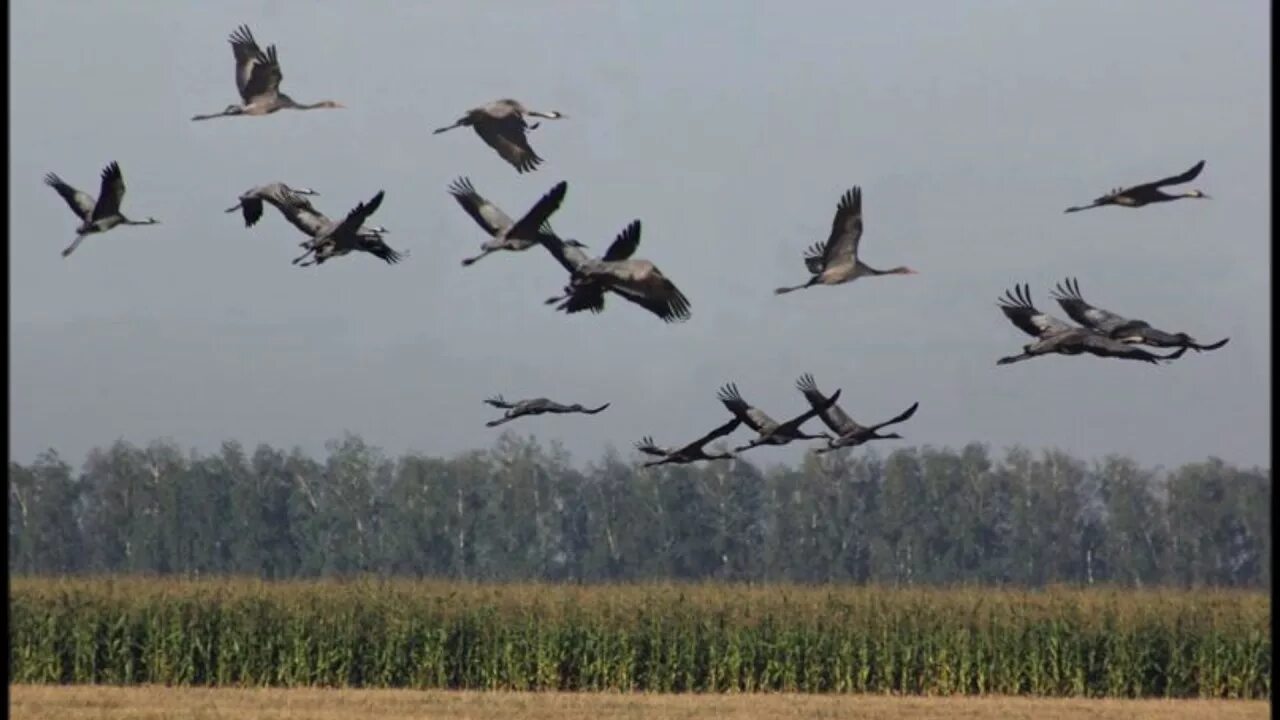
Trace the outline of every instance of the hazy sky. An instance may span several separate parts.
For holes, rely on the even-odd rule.
[[[859,421],[885,420],[918,399],[920,412],[900,429],[908,444],[1056,447],[1093,459],[1115,451],[1167,466],[1215,455],[1240,464],[1270,464],[1269,4],[1250,2],[567,2],[19,2],[11,5],[10,108],[11,453],[23,463],[50,446],[76,464],[92,446],[165,437],[209,451],[226,439],[319,451],[347,429],[390,452],[452,453],[491,446],[489,394],[614,405],[602,415],[528,418],[505,428],[563,442],[580,462],[651,433],[660,444],[682,444],[724,420],[715,388],[735,380],[746,398],[780,420],[806,407],[793,382],[807,371]],[[560,179],[570,186],[554,228],[601,253],[631,219],[644,222],[638,257],[654,260],[691,300],[693,319],[673,326],[614,296],[603,315],[564,316],[541,303],[565,284],[566,274],[540,247],[460,267],[485,236],[445,192],[453,177],[467,174],[480,192],[516,216]],[[1092,303],[1207,342],[1231,336],[1228,346],[1165,366],[1089,357],[1050,357],[998,368],[994,362],[1029,341],[999,313],[994,300],[1013,283],[1029,282],[1038,307],[1063,317],[1047,290],[1071,274]],[[289,264],[302,237],[272,209],[252,230],[223,212],[245,188],[276,180],[318,189],[317,207],[335,218],[383,188],[387,197],[372,221],[390,228],[389,244],[412,255],[394,267],[362,254],[302,270]],[[802,250],[826,237],[839,196],[855,183],[864,189],[863,259],[877,268],[906,264],[920,272],[775,297],[772,288],[805,280]],[[335,98],[348,108],[190,122],[237,101],[228,35],[242,22],[279,51],[286,92],[302,103]],[[545,164],[520,176],[469,130],[430,135],[471,107],[503,96],[568,114],[530,136]],[[48,171],[95,195],[102,166],[119,160],[128,186],[123,211],[164,222],[90,237],[64,261],[77,221],[41,177]],[[1180,172],[1202,158],[1208,166],[1194,184],[1215,199],[1063,215],[1062,210],[1111,189]],[[753,449],[754,462],[795,461],[802,448]]]

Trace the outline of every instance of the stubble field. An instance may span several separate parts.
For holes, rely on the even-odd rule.
[[[1262,701],[1066,699],[1006,697],[897,697],[876,695],[559,693],[321,689],[129,687],[11,685],[10,712],[15,720],[120,720],[142,718],[153,720],[212,720],[222,718],[248,720],[404,720],[424,718],[454,718],[472,720],[616,720],[642,718],[753,720],[795,720],[814,718],[861,720],[1066,720],[1085,717],[1091,720],[1253,720],[1269,716],[1269,703]]]

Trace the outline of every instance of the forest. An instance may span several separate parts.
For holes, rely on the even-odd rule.
[[[78,473],[52,449],[27,464],[9,464],[9,568],[14,575],[145,574],[184,576],[233,575],[275,579],[364,576],[585,583],[673,580],[911,585],[991,585],[1036,588],[1052,584],[1076,585],[1270,588],[1270,469],[1237,467],[1214,458],[1169,469],[1143,467],[1124,456],[1085,461],[1055,449],[1010,448],[998,457],[981,443],[962,448],[902,447],[882,455],[866,448],[806,456],[798,467],[756,465],[752,458],[698,465],[646,469],[614,451],[576,467],[562,447],[506,433],[490,448],[443,458],[410,453],[396,458],[350,434],[327,442],[321,459],[261,444],[250,452],[234,441],[207,455],[162,439],[140,446],[122,440],[90,451]]]

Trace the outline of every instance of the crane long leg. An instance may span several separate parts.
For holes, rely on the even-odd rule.
[[[1024,352],[1024,353],[1015,356],[1011,356],[1000,358],[997,362],[998,365],[1003,365],[1010,364],[1035,357],[1032,355]]]
[[[510,417],[504,417],[499,419],[486,422],[486,426],[492,428],[501,425],[516,418]]]
[[[549,298],[543,303],[548,305],[568,299],[572,296],[572,291],[570,288],[566,287],[561,295]]]
[[[820,276],[815,275],[815,276],[805,283],[800,285],[794,286],[776,288],[774,292],[779,295],[806,288],[816,285]]]
[[[478,255],[471,257],[465,258],[460,262],[464,266],[469,266],[473,264],[494,251],[491,249],[484,250]]]
[[[65,258],[69,256],[78,246],[84,239],[85,235],[78,235],[71,245],[64,249],[61,254]]]

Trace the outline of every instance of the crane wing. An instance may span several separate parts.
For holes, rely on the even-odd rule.
[[[504,212],[477,192],[469,179],[464,176],[454,180],[448,189],[450,193],[467,214],[491,236],[511,227],[514,222]]]
[[[641,227],[639,219],[633,221],[621,231],[601,259],[608,262],[624,260],[630,258],[638,247],[640,241]]]
[[[263,197],[280,211],[287,220],[303,233],[314,238],[322,233],[325,229],[333,224],[330,218],[315,209],[307,199],[288,190],[282,188],[280,191],[267,194]]]
[[[527,213],[508,230],[507,237],[533,240],[538,238],[540,230],[548,220],[550,216],[558,210],[564,199],[567,192],[567,182],[561,181],[539,199]]]
[[[918,408],[918,401],[904,411],[890,420],[884,421],[870,427],[871,431],[876,431],[884,427],[894,424],[902,422],[913,416]]]
[[[1205,165],[1205,161],[1201,160],[1185,172],[1158,180],[1148,184],[1154,187],[1159,187],[1184,183],[1189,182],[1197,177],[1203,169]]]
[[[570,314],[585,310],[589,310],[594,313],[601,313],[605,308],[604,288],[595,284],[577,286],[573,289],[568,299],[556,307]]]
[[[826,249],[826,243],[820,242],[812,245],[806,249],[804,257],[804,263],[807,269],[810,273],[815,275],[821,273],[824,268],[824,260]]]
[[[676,452],[686,452],[696,450],[701,448],[712,441],[725,436],[733,432],[743,422],[736,416],[730,420],[714,429],[705,435],[681,448]]]
[[[777,423],[761,410],[747,404],[740,394],[734,382],[721,387],[718,393],[718,398],[735,417],[757,432],[762,434],[771,431],[777,427]]]
[[[839,260],[850,262],[855,261],[859,243],[863,232],[861,188],[855,185],[842,196],[833,220],[832,230],[823,249],[823,267],[827,267]]]
[[[580,252],[571,252],[562,240],[551,231],[549,227],[544,226],[537,236],[538,241],[552,256],[563,267],[572,275],[585,259]]]
[[[670,450],[656,445],[651,436],[645,436],[641,441],[635,444],[636,449],[651,456],[665,457],[671,454]]]
[[[828,397],[820,392],[812,375],[807,373],[800,377],[796,384],[797,389],[803,394],[812,408],[819,410],[818,415],[827,427],[838,435],[846,435],[860,430],[861,426],[857,423],[837,405],[833,404],[827,405]]]
[[[95,207],[95,201],[93,197],[70,186],[54,173],[50,172],[44,177],[44,182],[53,188],[63,199],[72,211],[76,215],[82,220],[87,220],[91,218]]]
[[[1096,333],[1088,333],[1079,338],[1080,347],[1087,352],[1096,356],[1138,360],[1155,364],[1162,360],[1171,360],[1180,357],[1188,348],[1184,346],[1174,353],[1166,356],[1158,355],[1133,344],[1124,343]]]
[[[113,161],[104,168],[101,174],[101,185],[99,195],[91,216],[95,219],[111,216],[117,214],[126,189],[120,168],[117,162]]]
[[[640,287],[620,284],[608,284],[609,289],[625,299],[643,307],[669,323],[683,322],[691,316],[689,301],[675,285],[655,268],[653,272]]]
[[[1117,329],[1128,326],[1132,327],[1135,323],[1146,325],[1141,321],[1135,321],[1118,315],[1107,310],[1095,307],[1086,302],[1080,294],[1077,278],[1069,278],[1056,286],[1053,296],[1071,319],[1081,325],[1110,336]]]
[[[1029,286],[1025,284],[1021,286],[1015,285],[1014,292],[1006,291],[1005,297],[1000,299],[999,304],[1000,309],[1013,324],[1030,336],[1043,337],[1071,330],[1072,326],[1058,319],[1043,313],[1036,309],[1030,300]]]
[[[356,249],[371,254],[389,264],[397,263],[406,255],[396,251],[388,246],[377,233],[358,233],[356,239]]]
[[[278,207],[288,206],[315,210],[310,201],[307,197],[297,193],[287,186],[276,182],[261,193],[260,197]]]
[[[819,405],[813,407],[797,416],[790,419],[776,428],[775,432],[791,433],[798,431],[803,424],[819,414],[824,410],[834,406],[842,391],[841,389],[837,389],[833,395],[822,400]]]
[[[275,45],[269,45],[265,52],[259,52],[252,65],[249,69],[249,76],[241,92],[242,98],[247,105],[257,100],[277,95],[280,83],[283,77]]]
[[[263,54],[247,25],[241,25],[229,38],[236,64],[236,82],[237,88],[244,102],[248,103],[251,99],[252,95],[246,92],[254,68],[258,63]]]
[[[264,202],[262,198],[258,197],[249,197],[241,200],[240,206],[246,227],[250,227],[256,224],[262,217],[264,206]]]
[[[526,127],[521,117],[517,113],[498,118],[488,118],[473,125],[477,134],[503,158],[521,173],[533,171],[542,161],[527,142]]]
[[[327,240],[349,246],[357,246],[359,242],[357,238],[360,228],[365,222],[379,207],[384,197],[384,191],[380,190],[370,201],[361,203],[351,210],[341,222],[327,231],[324,238],[317,238],[322,241]]]

